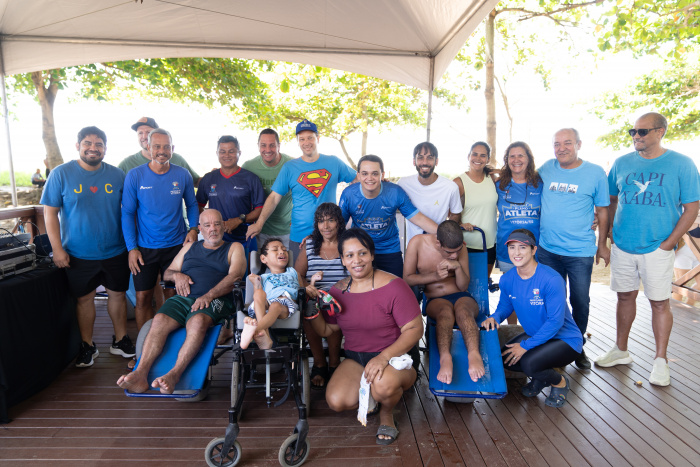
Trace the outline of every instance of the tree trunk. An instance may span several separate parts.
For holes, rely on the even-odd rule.
[[[485,35],[486,43],[486,62],[485,66],[486,74],[485,86],[486,114],[487,120],[486,124],[487,142],[491,147],[492,154],[496,154],[496,129],[495,92],[494,83],[495,79],[494,68],[494,46],[495,24],[496,10],[492,10],[487,18]]]
[[[37,91],[37,95],[42,111],[42,137],[46,150],[46,155],[48,159],[49,168],[52,169],[63,163],[63,160],[57,140],[56,136],[53,111],[54,107],[55,98],[58,91],[58,82],[50,77],[48,80],[48,86],[45,88],[45,72],[31,72],[31,78]],[[48,70],[47,74],[51,74]]]
[[[344,144],[343,138],[342,137],[338,139],[342,150],[349,164],[353,169],[357,171],[357,167],[355,163],[350,156]]]
[[[507,116],[509,120],[509,141],[512,142],[513,140],[512,133],[514,120],[510,112],[510,110],[507,96],[503,87],[497,77],[495,78],[497,85],[498,83],[499,90],[503,100],[504,107],[506,111]]]
[[[363,114],[362,131],[362,139],[361,152],[361,156],[367,155],[367,149],[368,127],[368,122],[366,106],[367,105],[363,104],[362,109]]]

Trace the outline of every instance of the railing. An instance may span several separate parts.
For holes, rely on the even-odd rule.
[[[24,232],[29,233],[32,239],[37,235],[46,233],[44,218],[44,207],[40,205],[34,205],[32,206],[25,206],[14,208],[4,208],[0,209],[0,221],[10,219],[15,221],[13,228],[9,230],[13,233],[17,233],[23,226]],[[0,235],[7,232],[0,230]]]
[[[676,280],[672,284],[672,292],[687,297],[696,301],[700,302],[700,265],[698,265]],[[693,237],[687,233],[682,236],[685,242],[689,247],[694,256],[700,260],[700,239]],[[690,230],[700,226],[700,216],[698,216],[695,223],[691,226]],[[695,283],[693,287],[684,285],[693,279],[695,277]]]

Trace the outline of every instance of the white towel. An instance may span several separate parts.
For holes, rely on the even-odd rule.
[[[374,409],[376,403],[371,396],[370,387],[371,383],[368,383],[363,372],[361,379],[361,383],[359,391],[359,400],[357,420],[364,426],[366,426],[367,420],[367,412]],[[390,359],[389,364],[397,370],[411,369],[413,361],[411,357],[407,354],[404,354],[398,357],[394,357]]]

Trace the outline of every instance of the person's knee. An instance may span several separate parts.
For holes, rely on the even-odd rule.
[[[376,400],[383,400],[392,397],[400,388],[400,383],[397,377],[393,377],[385,371],[383,375],[382,379],[378,380],[376,378],[372,385],[372,392]]]
[[[435,307],[431,312],[435,319],[437,323],[448,322],[455,322],[455,311],[451,304],[447,304],[435,306]]]
[[[78,305],[83,305],[89,304],[94,301],[96,293],[96,291],[92,291],[92,292],[77,298]]]
[[[187,322],[186,327],[188,333],[193,332],[205,332],[213,323],[212,319],[207,314],[203,313],[197,313],[190,318]]]
[[[657,301],[653,300],[649,300],[652,312],[652,313],[657,314],[661,314],[670,313],[670,303],[668,299],[667,300]]]
[[[342,391],[336,390],[332,390],[332,388],[328,388],[326,392],[326,400],[328,405],[330,409],[336,412],[341,412],[347,410],[348,406],[347,402],[345,398],[346,394]]]
[[[151,306],[152,298],[153,300],[153,295],[152,291],[137,291],[136,294],[137,307],[144,307]]]
[[[633,291],[625,292],[619,292],[617,293],[618,301],[635,301],[638,294],[637,290]]]

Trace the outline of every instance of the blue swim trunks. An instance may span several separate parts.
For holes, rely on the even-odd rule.
[[[459,299],[463,297],[467,297],[473,299],[472,295],[468,292],[458,292],[439,297],[435,297],[429,298],[426,304],[426,308],[432,300],[441,299],[447,300],[454,306]]]

